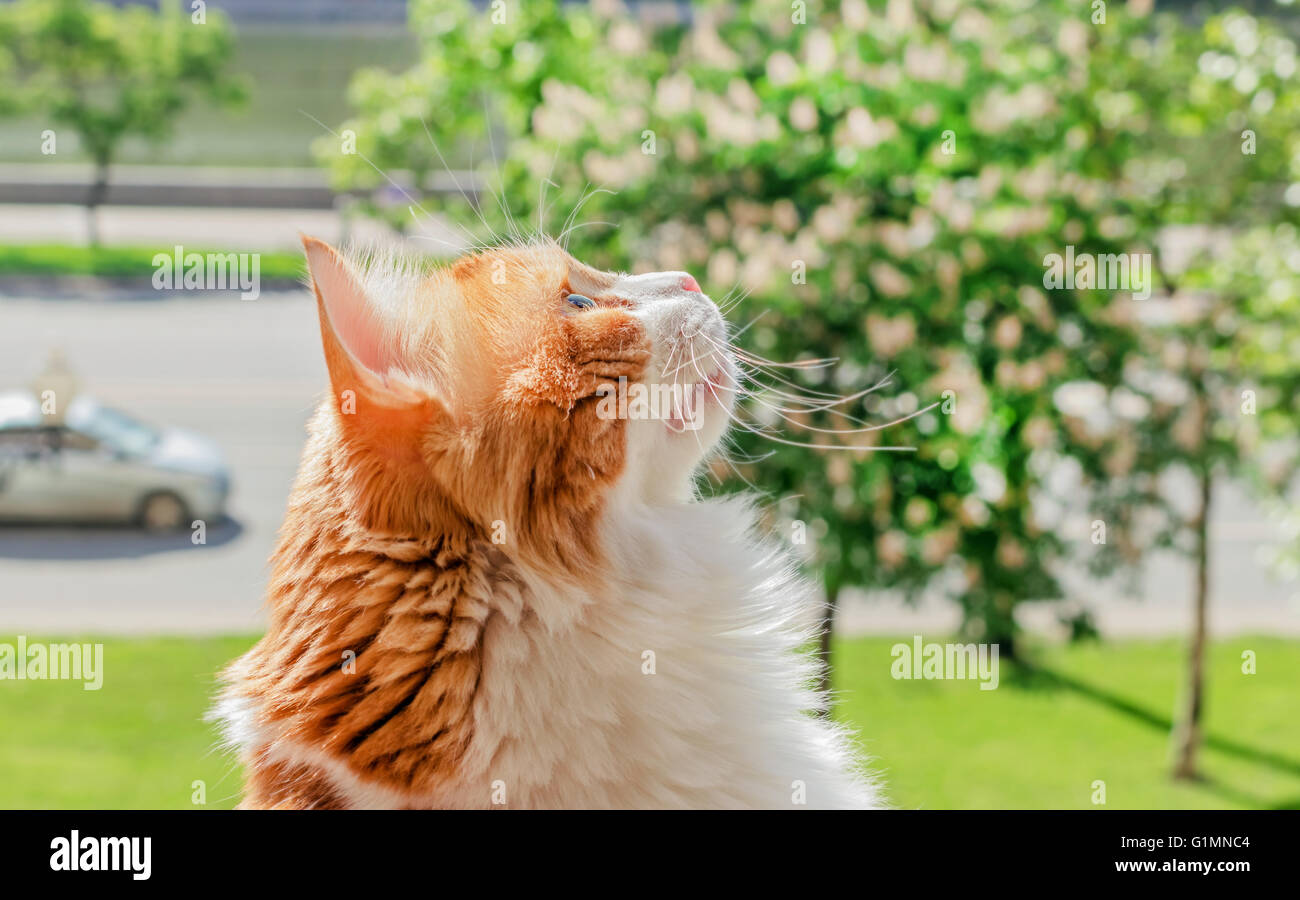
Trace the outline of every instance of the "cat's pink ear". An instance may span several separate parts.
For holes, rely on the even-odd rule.
[[[360,399],[381,407],[400,408],[416,405],[426,399],[401,369],[393,353],[380,316],[367,296],[363,284],[345,258],[329,244],[314,238],[302,236],[309,271],[317,300],[324,353],[335,393],[344,402]]]

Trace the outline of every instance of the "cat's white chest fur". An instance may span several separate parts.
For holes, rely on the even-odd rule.
[[[526,577],[527,606],[504,604],[485,630],[483,673],[475,703],[474,741],[465,762],[466,792],[442,800],[481,806],[482,792],[495,784],[497,799],[517,807],[868,807],[882,805],[871,783],[856,770],[857,760],[843,731],[808,712],[818,700],[807,687],[813,673],[808,658],[796,651],[809,638],[818,608],[784,553],[759,544],[748,532],[753,517],[742,500],[720,500],[653,507],[620,504],[610,511],[602,540],[619,582],[608,596],[588,596],[580,585],[558,585]]]

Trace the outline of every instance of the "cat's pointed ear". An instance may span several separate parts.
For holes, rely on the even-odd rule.
[[[302,235],[308,268],[317,301],[323,347],[330,378],[341,412],[348,414],[362,412],[364,407],[395,411],[426,405],[431,400],[425,392],[420,391],[395,355],[379,314],[366,294],[363,284],[347,260],[334,248],[321,240]]]

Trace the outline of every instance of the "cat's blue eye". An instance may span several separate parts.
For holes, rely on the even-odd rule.
[[[570,294],[566,299],[570,304],[582,309],[590,308],[595,306],[595,301],[588,297],[580,294]]]

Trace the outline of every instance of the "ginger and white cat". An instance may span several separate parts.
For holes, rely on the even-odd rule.
[[[692,277],[678,271],[631,276],[594,270],[546,240],[482,252],[430,273],[388,259],[350,260],[321,241],[305,239],[332,388],[315,415],[273,564],[267,636],[228,669],[217,713],[247,767],[244,808],[481,807],[869,807],[883,805],[842,730],[811,712],[827,703],[809,688],[816,664],[802,652],[815,602],[787,552],[755,534],[755,515],[742,498],[695,500],[692,479],[728,426],[738,377],[723,318]],[[599,399],[622,376],[628,383],[696,385],[703,401],[663,419],[612,418],[597,411]]]

